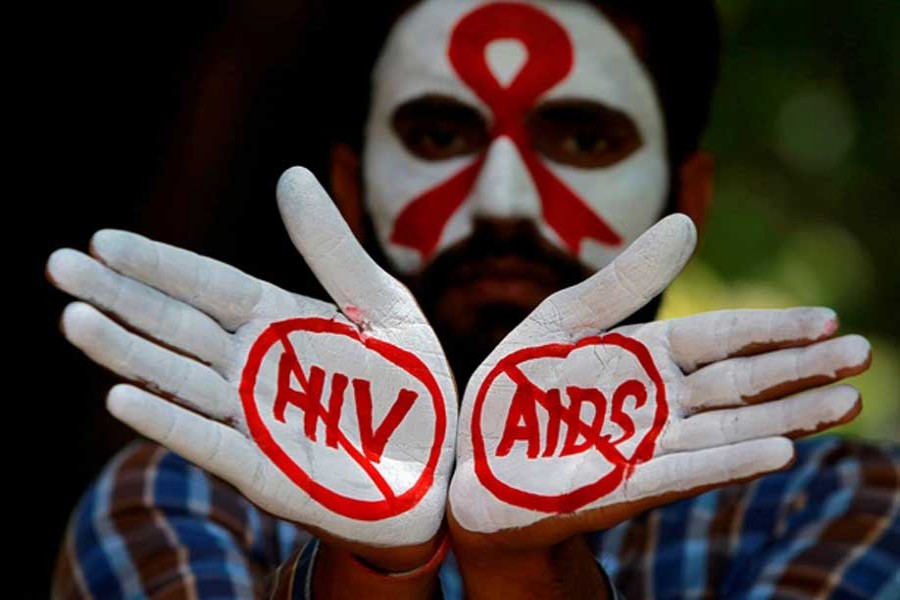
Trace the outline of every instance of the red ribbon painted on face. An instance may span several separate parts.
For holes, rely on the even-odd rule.
[[[608,246],[617,246],[622,243],[622,237],[606,223],[575,193],[544,165],[531,145],[525,122],[527,113],[541,95],[564,79],[573,67],[573,49],[569,36],[562,26],[544,12],[529,5],[514,3],[494,3],[479,8],[469,13],[458,22],[451,35],[448,51],[450,62],[460,78],[491,108],[494,118],[491,140],[506,136],[515,144],[534,182],[540,197],[543,218],[573,254],[578,254],[583,239],[591,239]],[[448,221],[463,204],[475,183],[486,158],[483,153],[479,158],[447,180],[414,199],[398,216],[391,237],[392,243],[417,250],[424,261],[432,256]],[[527,49],[527,61],[508,87],[502,86],[488,66],[485,50],[492,41],[510,39],[519,40]]]

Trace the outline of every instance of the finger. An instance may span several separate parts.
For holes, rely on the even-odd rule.
[[[664,451],[675,452],[723,446],[743,441],[778,435],[796,437],[811,434],[847,422],[856,416],[862,406],[858,391],[848,384],[834,387],[812,390],[767,403],[701,413],[680,421],[673,422],[663,435],[659,445]]]
[[[358,242],[330,198],[312,174],[302,167],[293,167],[282,174],[277,187],[278,206],[291,239],[327,292],[348,318],[358,324],[366,322],[382,325],[407,322],[421,323],[425,321],[415,301],[407,289],[375,263]]]
[[[776,349],[803,345],[832,336],[838,330],[838,319],[834,311],[828,308],[803,307],[780,310],[731,310],[710,312],[668,321],[668,337],[673,358],[686,373],[692,372],[699,366],[735,356],[755,354]]]
[[[793,442],[782,437],[771,437],[726,446],[673,454],[655,458],[639,466],[625,483],[625,495],[628,501],[667,496],[673,500],[710,488],[744,480],[783,469],[792,463],[794,456]]]
[[[696,241],[696,230],[691,220],[684,215],[676,214],[667,217],[647,231],[625,250],[608,266],[583,282],[554,294],[541,303],[529,317],[527,322],[535,324],[545,329],[554,329],[577,335],[614,326],[643,306],[662,291],[676,277],[692,254]]]
[[[260,454],[253,443],[241,433],[225,425],[209,419],[132,385],[120,384],[112,388],[107,397],[107,408],[115,417],[145,436],[159,443],[213,474],[243,489],[260,489],[262,475],[265,471]]]
[[[227,264],[129,232],[117,230],[100,230],[93,236],[90,245],[91,254],[119,273],[142,282],[205,313],[217,321],[228,331],[233,331],[256,315],[266,289],[277,289],[258,280]]]
[[[66,306],[61,321],[63,333],[68,340],[96,362],[128,380],[142,383],[163,394],[172,396],[192,408],[213,419],[221,421],[237,421],[239,416],[239,404],[235,390],[214,370],[196,361],[161,347],[123,328],[88,304],[76,302]]]
[[[114,315],[128,325],[181,352],[191,355],[221,371],[227,368],[231,359],[231,340],[229,334],[207,315],[150,287],[115,272],[83,253],[69,249],[60,249],[51,255],[47,264],[47,275],[57,287]]]
[[[730,407],[763,402],[829,383],[863,372],[869,365],[871,358],[871,346],[865,338],[857,335],[849,335],[804,347],[779,350],[756,356],[730,359],[711,364],[686,377],[689,393],[681,403],[682,409],[689,413],[712,409]]]

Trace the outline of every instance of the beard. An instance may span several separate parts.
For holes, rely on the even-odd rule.
[[[547,297],[557,291],[581,282],[595,271],[544,238],[531,220],[482,219],[475,221],[472,235],[443,251],[417,275],[403,277],[404,283],[409,286],[440,340],[461,391],[474,371],[494,348]],[[658,297],[626,322],[643,322],[653,319],[659,303]]]

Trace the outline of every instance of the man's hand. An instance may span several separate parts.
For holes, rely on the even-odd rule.
[[[428,557],[442,520],[453,453],[457,406],[455,385],[438,341],[409,291],[374,263],[359,245],[327,195],[307,170],[293,167],[278,181],[278,205],[292,240],[335,303],[330,304],[293,294],[217,261],[123,231],[101,230],[91,240],[91,257],[71,249],[58,250],[48,260],[47,273],[53,284],[84,301],[70,304],[61,318],[64,335],[92,359],[134,383],[115,386],[107,397],[107,407],[118,419],[236,486],[250,500],[279,517],[304,524],[325,538],[372,559],[371,547],[418,547]],[[421,563],[411,553],[405,562],[401,554],[395,566],[401,570]]]
[[[613,328],[663,290],[681,270],[693,251],[696,235],[690,219],[677,214],[662,220],[603,270],[582,283],[552,295],[514,330],[476,371],[466,389],[460,416],[456,467],[449,494],[451,529],[459,555],[463,546],[488,548],[495,557],[503,551],[530,552],[555,545],[577,534],[608,528],[645,510],[727,483],[742,481],[787,467],[794,457],[790,437],[816,432],[851,419],[860,409],[859,393],[849,385],[817,390],[809,389],[865,370],[870,359],[869,343],[858,335],[828,340],[838,327],[834,312],[820,308],[724,311],[641,325]]]

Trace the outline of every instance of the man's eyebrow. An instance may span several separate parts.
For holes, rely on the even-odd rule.
[[[633,116],[623,109],[593,98],[571,97],[564,97],[546,100],[541,102],[530,111],[526,121],[533,125],[542,120],[571,125],[604,125],[608,127],[616,127],[623,133],[627,132],[641,143],[642,136]]]
[[[627,111],[595,98],[585,98],[577,96],[548,99],[540,102],[533,108],[531,112],[551,113],[556,116],[573,120],[582,119],[586,117],[593,118],[598,115],[603,116],[624,118],[630,121],[634,120]]]
[[[456,97],[443,94],[428,93],[410,99],[402,103],[395,109],[394,118],[398,118],[402,114],[407,117],[428,116],[434,116],[437,112],[442,116],[451,117],[470,118],[474,116],[481,118],[481,114],[477,107]]]

